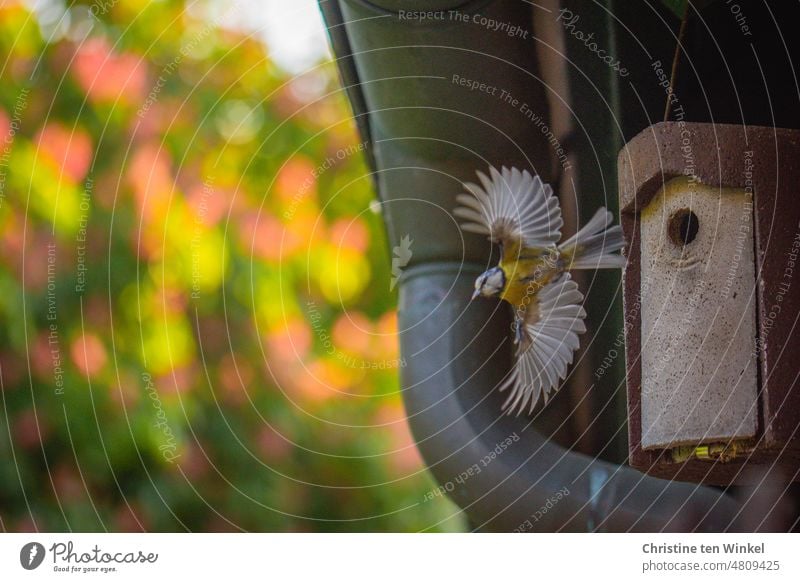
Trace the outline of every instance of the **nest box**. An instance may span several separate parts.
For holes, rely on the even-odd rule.
[[[672,122],[653,125],[631,140],[619,155],[620,204],[628,261],[624,276],[624,293],[630,465],[655,476],[720,485],[757,481],[765,470],[781,470],[789,478],[798,480],[800,467],[800,261],[800,131],[748,126]]]

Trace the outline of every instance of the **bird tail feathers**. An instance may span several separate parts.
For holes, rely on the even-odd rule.
[[[574,235],[558,247],[566,263],[566,268],[570,270],[581,269],[622,268],[626,263],[625,257],[614,253],[624,247],[624,240],[622,230],[619,225],[610,226],[614,219],[612,214],[602,206],[589,222]]]

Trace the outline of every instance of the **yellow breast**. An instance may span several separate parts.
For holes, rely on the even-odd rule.
[[[533,249],[525,249],[511,257],[506,251],[499,264],[506,277],[506,285],[499,297],[516,307],[524,307],[533,302],[538,291],[552,280],[562,270],[557,261],[558,256],[553,256],[545,250]]]

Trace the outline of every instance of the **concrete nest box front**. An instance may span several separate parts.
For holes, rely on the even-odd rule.
[[[653,125],[629,142],[619,155],[620,204],[627,245],[628,265],[625,272],[625,317],[630,456],[632,466],[658,476],[719,485],[757,481],[768,467],[781,469],[791,479],[798,475],[800,404],[798,382],[799,360],[790,354],[800,346],[793,333],[800,306],[800,281],[790,282],[800,241],[800,202],[795,191],[800,186],[800,132],[769,128],[676,122]]]

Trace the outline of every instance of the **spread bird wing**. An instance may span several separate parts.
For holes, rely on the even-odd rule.
[[[541,396],[546,403],[551,391],[557,390],[561,379],[566,377],[567,370],[579,345],[578,335],[585,332],[584,318],[586,314],[582,306],[583,297],[568,273],[564,273],[555,281],[551,282],[542,288],[528,306],[520,322],[522,340],[518,344],[515,364],[499,390],[511,390],[502,408],[509,413],[519,413],[527,407],[531,413]]]
[[[543,183],[539,176],[533,176],[527,171],[502,167],[500,172],[495,167],[490,167],[488,176],[481,172],[476,173],[482,185],[470,183],[464,185],[469,194],[461,194],[456,197],[459,204],[453,214],[467,221],[460,226],[464,231],[487,235],[492,242],[500,243],[507,247],[522,245],[527,247],[546,248],[556,245],[561,236],[560,231],[563,224],[559,203],[550,186]]]

